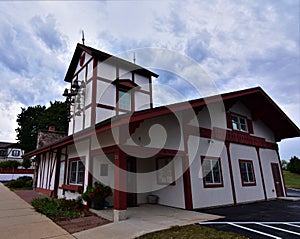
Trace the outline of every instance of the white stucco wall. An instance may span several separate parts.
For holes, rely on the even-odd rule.
[[[271,163],[277,163],[280,169],[279,161],[278,160],[278,156],[275,150],[267,149],[260,149],[260,154],[262,166],[264,177],[265,184],[267,196],[267,198],[275,198],[277,197],[275,188],[273,175],[272,170]],[[284,185],[282,185],[283,189],[284,191]],[[281,180],[283,184],[283,179],[281,179]]]
[[[135,97],[135,109],[136,111],[145,109],[149,109],[150,107],[150,96],[151,95],[140,92],[136,91],[135,93],[134,91]]]
[[[183,145],[183,136],[181,132],[180,124],[178,123],[177,118],[171,117],[168,115],[164,116],[148,119],[141,123],[132,136],[132,140],[127,140],[126,144],[131,145],[143,145],[144,147],[161,148],[180,150],[183,150],[184,146]],[[180,121],[182,117],[178,116],[178,120]]]
[[[149,78],[146,77],[138,74],[136,72],[134,76],[135,78],[135,83],[139,85],[140,86],[142,90],[148,91],[150,90],[149,83]]]
[[[194,136],[190,136],[188,142],[189,156],[191,179],[191,183],[193,199],[193,204],[194,208],[201,208],[214,206],[218,205],[222,205],[233,204],[233,200],[229,169],[227,154],[226,149],[223,143],[215,140],[211,143],[205,138],[201,138]],[[204,188],[202,170],[201,160],[201,156],[208,156],[220,158],[222,174],[223,187],[208,188]]]
[[[264,195],[262,182],[257,153],[255,147],[253,147],[231,143],[230,146],[231,159],[232,165],[233,175],[235,186],[236,195],[237,203],[239,203],[251,201],[264,200]],[[253,165],[256,182],[256,186],[242,186],[239,163],[239,159],[250,160],[253,162]]]
[[[97,69],[97,76],[108,79],[108,80],[112,80],[112,81],[116,79],[116,67],[111,65],[112,64],[107,64],[107,62],[98,62]]]
[[[257,121],[253,121],[253,126],[254,132],[256,136],[261,137],[266,139],[266,141],[271,142],[275,142],[275,138],[274,134],[271,130],[271,129],[267,127],[265,123],[264,123],[260,120],[255,120]]]

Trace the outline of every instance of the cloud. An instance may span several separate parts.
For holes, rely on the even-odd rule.
[[[48,15],[44,17],[38,16],[34,16],[31,20],[30,22],[35,33],[38,38],[49,48],[53,51],[58,51],[62,49],[63,51],[66,47],[66,40],[64,36],[58,31],[56,26],[57,24],[56,18],[52,15]]]

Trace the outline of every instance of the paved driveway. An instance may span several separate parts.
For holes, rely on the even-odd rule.
[[[291,239],[296,238],[300,239],[300,201],[273,200],[275,201],[270,201],[247,204],[229,207],[218,208],[214,209],[200,210],[199,211],[207,213],[211,213],[226,217],[224,218],[213,221],[201,223],[199,224],[204,225],[225,231],[232,231],[250,238],[260,239],[271,238],[286,238]]]

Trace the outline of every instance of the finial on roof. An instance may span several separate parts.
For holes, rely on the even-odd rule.
[[[85,42],[84,44],[85,40],[84,35],[84,31],[82,29],[82,43],[84,46]]]
[[[135,52],[133,52],[133,63],[135,64],[136,61]]]

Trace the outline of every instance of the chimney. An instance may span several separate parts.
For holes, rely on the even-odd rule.
[[[48,131],[53,132],[55,131],[55,125],[50,125],[48,129]]]

